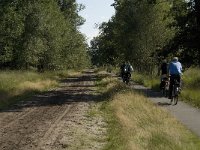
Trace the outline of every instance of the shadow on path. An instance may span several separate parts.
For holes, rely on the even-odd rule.
[[[81,76],[77,77],[71,77],[60,81],[60,85],[58,89],[53,91],[45,92],[46,93],[37,94],[34,96],[23,101],[21,101],[14,105],[10,108],[9,109],[1,110],[0,113],[3,112],[16,112],[23,111],[24,108],[31,107],[42,107],[46,106],[63,105],[68,105],[73,103],[84,102],[97,102],[101,101],[97,98],[99,96],[97,92],[94,89],[95,86],[93,81],[97,80],[96,76],[91,72],[84,72],[85,74]]]
[[[131,87],[136,91],[146,96],[154,101],[157,105],[165,107],[163,106],[167,107],[165,106],[170,106],[171,104],[170,102],[172,101],[166,97],[163,96],[161,92],[153,90],[149,88],[147,88],[143,86],[133,83],[131,83]]]

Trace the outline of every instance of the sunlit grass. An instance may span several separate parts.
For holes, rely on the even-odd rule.
[[[191,104],[199,108],[200,108],[200,89],[183,89],[183,90],[181,94],[181,98],[182,100]]]
[[[146,75],[136,72],[134,72],[132,76],[132,79],[136,82],[150,88],[157,89],[159,88],[160,81],[159,77],[150,75]]]
[[[18,97],[21,95],[23,96],[27,94],[28,95],[33,94],[36,92],[42,92],[48,90],[57,86],[59,82],[59,79],[64,78],[70,75],[75,75],[80,74],[74,71],[60,71],[39,73],[35,72],[25,71],[0,71],[0,108],[5,106],[8,105],[14,101],[12,97]]]
[[[197,90],[200,86],[200,69],[198,68],[191,68],[189,69],[185,72],[184,73],[183,77],[184,85],[185,87],[194,89],[196,88]]]
[[[102,91],[103,95],[103,99],[106,100],[102,105],[101,109],[104,113],[105,118],[107,119],[108,127],[108,142],[104,149],[107,150],[161,150],[187,150],[189,149],[196,150],[200,149],[200,139],[194,135],[188,130],[183,126],[174,118],[165,111],[151,102],[145,97],[138,93],[130,89],[126,86],[118,81],[111,78],[111,77],[107,77],[101,80],[98,86],[103,86],[99,88],[104,90]]]
[[[200,108],[200,69],[198,68],[192,68],[188,69],[185,73],[184,71],[183,78],[183,90],[181,94],[181,99],[196,106]]]
[[[148,100],[144,97],[134,92],[126,92],[128,93],[119,94],[115,95],[111,104],[112,109],[113,108],[115,115],[118,119],[121,124],[123,132],[122,135],[125,139],[127,148],[128,149],[136,150],[134,149],[143,150],[161,150],[159,149],[166,150],[171,149],[177,150],[200,149],[200,140],[181,125],[172,117],[168,113],[154,105]]]
[[[36,88],[36,84],[42,84],[39,82],[43,82],[43,85],[45,81],[49,83],[51,82],[48,80],[55,81],[59,78],[59,77],[58,73],[57,75],[53,73],[47,72],[49,73],[44,73],[40,74],[35,72],[29,72],[11,71],[8,71],[4,72],[0,72],[0,91],[9,92],[19,89],[27,88],[35,86]]]

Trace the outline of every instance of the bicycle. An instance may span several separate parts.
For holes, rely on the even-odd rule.
[[[171,104],[177,105],[179,99],[180,89],[180,83],[176,80],[178,79],[174,79],[172,91],[172,95]]]
[[[131,74],[129,73],[124,73],[122,77],[124,83],[126,83],[128,85],[130,81]]]

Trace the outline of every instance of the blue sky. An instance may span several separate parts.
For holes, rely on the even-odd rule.
[[[86,19],[85,25],[81,26],[80,31],[86,35],[88,39],[89,42],[94,36],[98,35],[98,29],[95,28],[95,23],[99,24],[103,22],[104,21],[108,21],[114,14],[114,8],[111,6],[110,6],[113,2],[114,4],[114,0],[77,0],[77,4],[78,3],[84,4],[86,8],[80,12],[80,15]]]

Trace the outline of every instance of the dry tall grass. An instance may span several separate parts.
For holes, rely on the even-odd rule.
[[[0,108],[4,107],[7,105],[12,104],[16,100],[12,98],[21,96],[30,95],[34,94],[36,92],[40,92],[48,90],[57,86],[60,79],[65,78],[69,76],[75,76],[79,74],[80,74],[80,72],[74,71],[70,70],[72,71],[61,71],[49,72],[41,73],[25,71],[0,71]]]
[[[145,97],[135,91],[131,90],[115,80],[107,77],[101,81],[105,84],[99,84],[104,91],[107,97],[103,97],[108,100],[108,101],[103,104],[102,109],[104,113],[107,118],[109,126],[109,134],[108,143],[105,149],[108,150],[172,150],[200,150],[200,139],[189,131],[167,112],[151,102]]]
[[[200,139],[199,140],[180,124],[176,119],[172,117],[165,111],[157,107],[144,97],[140,95],[133,92],[126,92],[128,93],[118,94],[113,97],[113,101],[111,103],[111,107],[113,108],[115,115],[118,119],[122,127],[122,135],[126,142],[128,149],[133,150],[172,150],[172,149],[176,150],[180,149],[181,150],[196,150],[200,148],[200,146],[195,143],[192,139],[196,139],[200,145]]]

